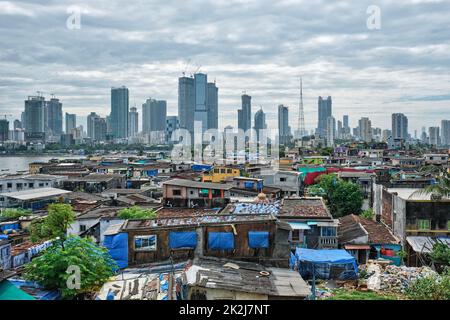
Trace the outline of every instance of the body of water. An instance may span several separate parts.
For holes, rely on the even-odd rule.
[[[36,162],[47,162],[52,159],[80,159],[84,156],[76,155],[58,155],[50,156],[52,155],[40,156],[28,156],[22,155],[20,156],[0,156],[0,170],[1,170],[0,174],[16,173],[18,171],[28,171],[29,167],[29,163]]]

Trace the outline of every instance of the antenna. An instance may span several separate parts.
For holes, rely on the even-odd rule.
[[[299,102],[298,117],[298,121],[297,130],[298,138],[302,138],[305,134],[305,130],[304,113],[303,101],[302,86],[302,78],[300,75],[300,93]]]

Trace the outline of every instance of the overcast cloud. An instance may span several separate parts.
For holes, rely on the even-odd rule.
[[[354,127],[361,116],[369,116],[376,127],[389,128],[391,112],[403,112],[409,117],[411,130],[438,125],[441,119],[450,117],[450,1],[438,0],[349,1],[291,0],[261,0],[117,1],[109,0],[87,1],[0,1],[0,112],[20,116],[26,97],[42,90],[47,97],[53,92],[63,103],[63,111],[85,116],[93,110],[103,115],[109,114],[110,87],[124,85],[130,88],[130,106],[136,104],[139,110],[147,97],[168,100],[168,114],[177,114],[177,83],[188,62],[187,74],[200,70],[208,74],[208,80],[215,80],[219,88],[220,128],[230,124],[235,126],[241,93],[245,91],[253,97],[253,113],[262,105],[271,128],[276,126],[277,104],[289,105],[291,126],[295,129],[298,104],[298,76],[303,75],[306,128],[310,130],[317,126],[317,97],[331,95],[333,99],[333,114],[338,120],[345,114],[350,114],[350,125]],[[367,29],[367,7],[375,4],[381,8],[381,30]],[[68,29],[66,23],[71,5],[81,9],[81,29]]]

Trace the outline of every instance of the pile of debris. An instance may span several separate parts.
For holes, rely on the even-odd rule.
[[[399,293],[404,293],[407,288],[418,279],[432,275],[436,275],[435,271],[428,267],[412,267],[388,265],[386,266],[374,263],[370,263],[367,267],[367,272],[368,276],[367,281],[367,288],[376,291],[385,291]]]

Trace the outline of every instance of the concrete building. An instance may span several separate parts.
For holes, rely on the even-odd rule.
[[[441,142],[443,146],[450,146],[450,120],[442,120],[441,123]]]
[[[87,137],[92,139],[96,138],[94,136],[94,123],[95,119],[100,118],[100,116],[94,112],[91,112],[87,117]]]
[[[129,118],[129,136],[131,137],[135,137],[137,134],[139,130],[138,128],[139,120],[139,114],[136,107],[132,107],[131,109],[130,107]]]
[[[66,134],[70,134],[72,130],[72,129],[76,128],[76,114],[65,113],[65,130]]]
[[[254,116],[254,129],[256,132],[257,136],[257,140],[259,143],[261,132],[259,131],[267,129],[266,118],[266,116],[262,109],[262,108],[256,112]]]
[[[115,139],[123,139],[128,137],[128,126],[129,104],[129,90],[124,86],[117,88],[111,88],[111,126],[111,133]]]
[[[333,147],[335,143],[336,133],[336,122],[334,117],[331,116],[327,118],[326,135],[327,146],[329,147]]]
[[[327,119],[332,116],[332,99],[330,95],[326,100],[319,96],[318,101],[318,125],[317,132],[319,136],[319,137],[324,138],[326,137],[327,127]]]
[[[210,129],[218,129],[218,89],[216,86],[215,82],[213,83],[208,83],[207,86],[207,102],[208,118],[207,116],[208,121],[207,128]]]
[[[0,119],[0,142],[4,142],[8,140],[9,136],[9,121],[5,119]]]
[[[101,142],[106,141],[107,129],[106,119],[104,118],[99,117],[95,117],[92,124],[93,126],[92,130],[93,130],[91,139],[92,139],[97,142]]]
[[[157,100],[150,98],[142,105],[143,115],[142,119],[143,127],[143,133],[148,134],[155,132],[162,132],[165,134],[166,127],[167,111],[167,104],[165,100]]]
[[[282,145],[286,145],[290,143],[292,137],[291,134],[291,129],[289,125],[289,111],[288,107],[283,105],[279,105],[278,108],[278,128],[279,144]]]
[[[55,137],[59,138],[62,133],[63,124],[62,107],[62,103],[57,98],[53,98],[46,102],[46,115],[47,120],[46,129],[46,136],[50,137]]]
[[[429,144],[435,147],[441,146],[440,145],[440,140],[439,127],[429,127]]]
[[[180,128],[180,122],[178,117],[176,116],[167,116],[166,121],[166,128],[165,133],[166,139],[168,143],[173,142],[172,139],[172,135],[176,130]]]
[[[404,140],[408,139],[408,119],[404,114],[400,113],[396,113],[392,114],[392,137],[395,139],[404,139]]]
[[[251,96],[245,94],[241,96],[242,105],[241,103],[241,109],[238,110],[238,129],[240,129],[244,131],[245,132],[251,128]]]
[[[372,132],[371,122],[369,118],[365,117],[364,117],[359,120],[359,135],[361,140],[365,142],[371,142],[373,137]]]
[[[180,128],[187,129],[192,135],[194,130],[194,123],[195,101],[195,88],[194,79],[190,77],[180,77],[178,83],[178,113],[180,124]]]
[[[45,137],[45,126],[46,128],[45,119],[45,111],[46,107],[45,98],[41,96],[29,96],[27,100],[25,100],[25,109],[24,113],[25,129],[26,134],[31,135],[36,134],[40,134]]]

